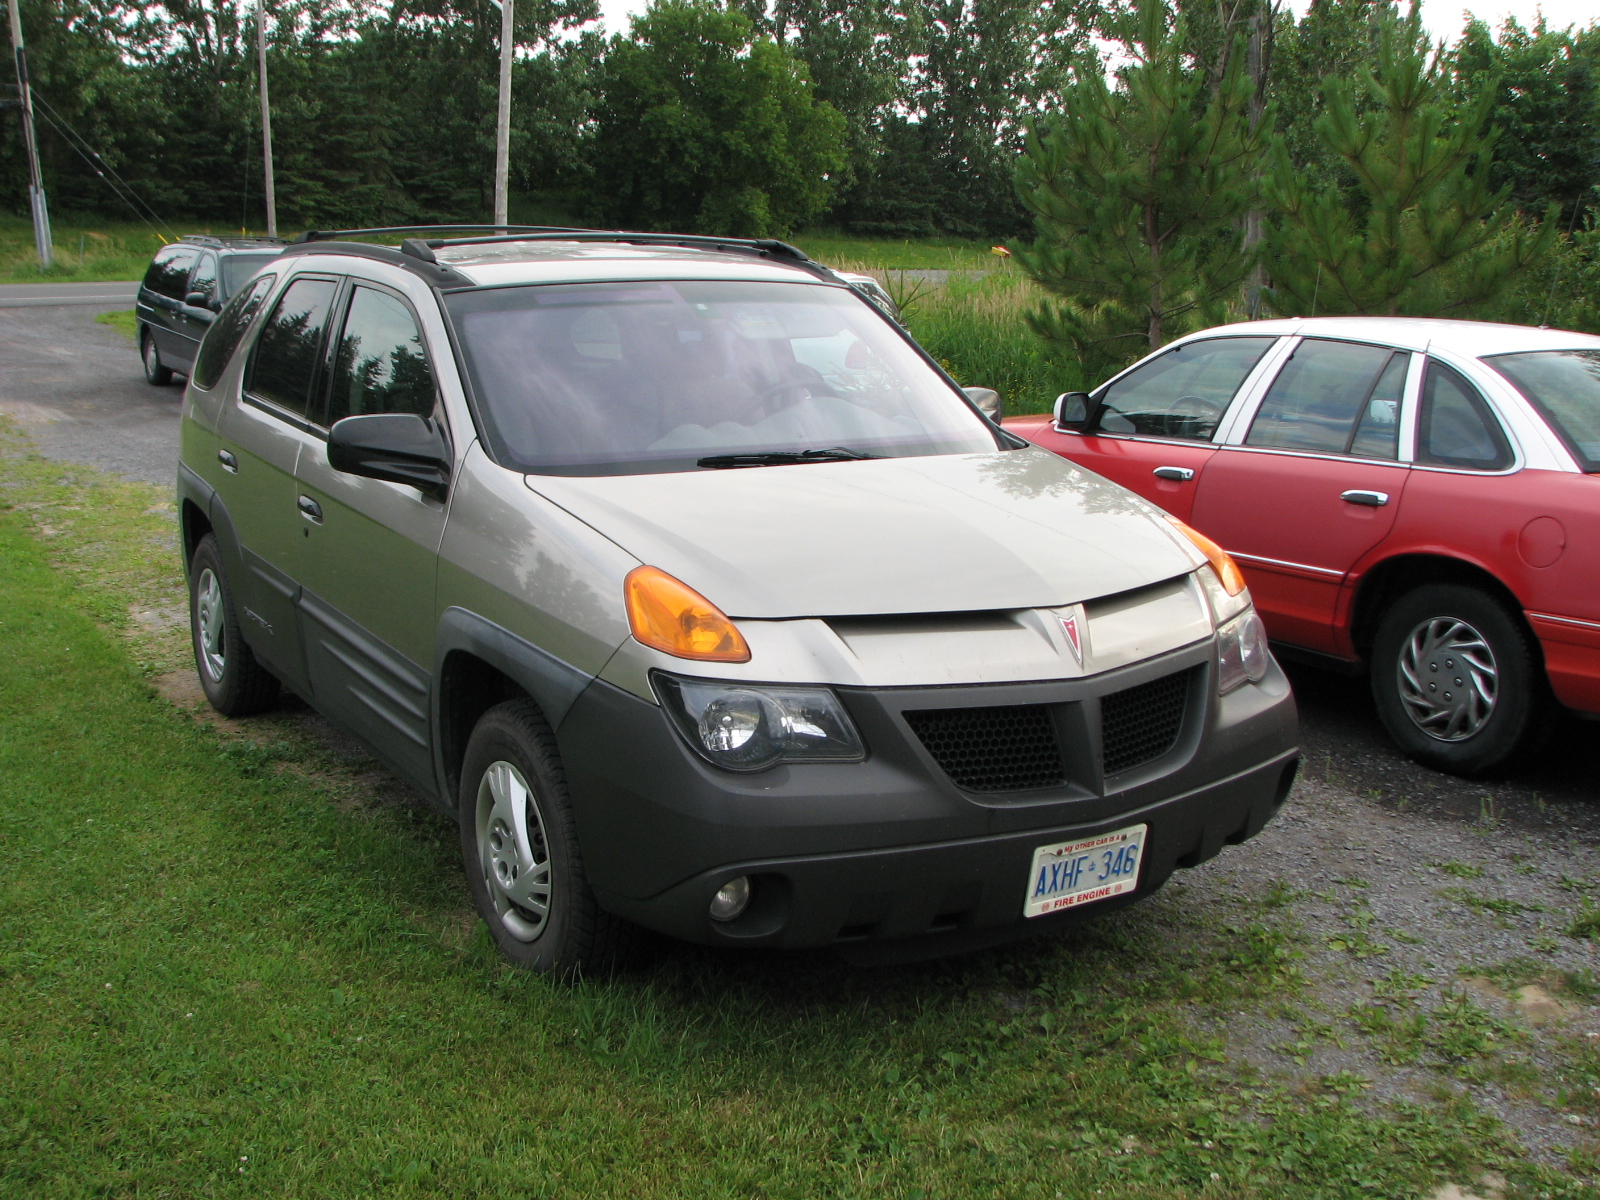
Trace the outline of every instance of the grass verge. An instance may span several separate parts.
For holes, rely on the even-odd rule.
[[[138,335],[137,328],[137,318],[135,310],[124,310],[98,314],[95,318],[96,322],[107,325],[118,330],[131,339],[136,339]]]

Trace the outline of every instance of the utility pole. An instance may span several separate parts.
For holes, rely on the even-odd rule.
[[[256,11],[256,31],[263,144],[265,205],[268,237],[277,238],[277,225],[267,68],[265,28],[265,0],[257,0]]]
[[[508,222],[509,144],[511,103],[511,73],[514,49],[514,0],[500,0],[501,16],[500,62],[493,208],[495,226],[504,227]]]
[[[47,205],[36,141],[30,83],[26,67],[24,45],[20,16],[20,0],[8,0],[10,34],[14,51],[14,63],[22,113],[25,149],[28,158],[30,179],[29,192],[31,214],[41,272],[53,266],[53,244]]]

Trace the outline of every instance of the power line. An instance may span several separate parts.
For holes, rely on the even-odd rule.
[[[155,227],[159,224],[175,240],[175,233],[150,205],[144,202],[131,185],[114,170],[82,135],[77,133],[43,96],[35,90],[34,97],[42,107],[46,121],[67,139],[69,145],[87,162],[90,167],[134,212],[137,217],[165,240],[170,240]]]

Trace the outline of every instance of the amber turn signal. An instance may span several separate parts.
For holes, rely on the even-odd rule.
[[[1213,541],[1174,517],[1166,516],[1167,520],[1205,555],[1218,579],[1229,596],[1236,596],[1246,588],[1246,582],[1242,572],[1233,558]]]
[[[729,618],[693,589],[655,566],[640,566],[629,573],[624,584],[626,606],[632,634],[639,642],[673,656],[692,660],[746,663],[752,657],[747,643]]]

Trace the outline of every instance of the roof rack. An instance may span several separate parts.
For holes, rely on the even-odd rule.
[[[478,224],[465,225],[409,226],[339,230],[308,230],[292,241],[294,245],[349,237],[412,233],[438,233],[450,230],[494,229],[507,231],[483,236],[404,238],[399,249],[401,254],[430,263],[438,263],[433,249],[455,246],[535,241],[607,242],[640,245],[674,246],[747,254],[784,261],[831,281],[839,281],[831,269],[810,259],[799,247],[774,239],[745,239],[686,234],[661,233],[570,227]]]
[[[232,246],[281,245],[289,244],[282,238],[250,235],[230,235],[188,234],[182,236],[177,240],[183,243],[220,247]]]

